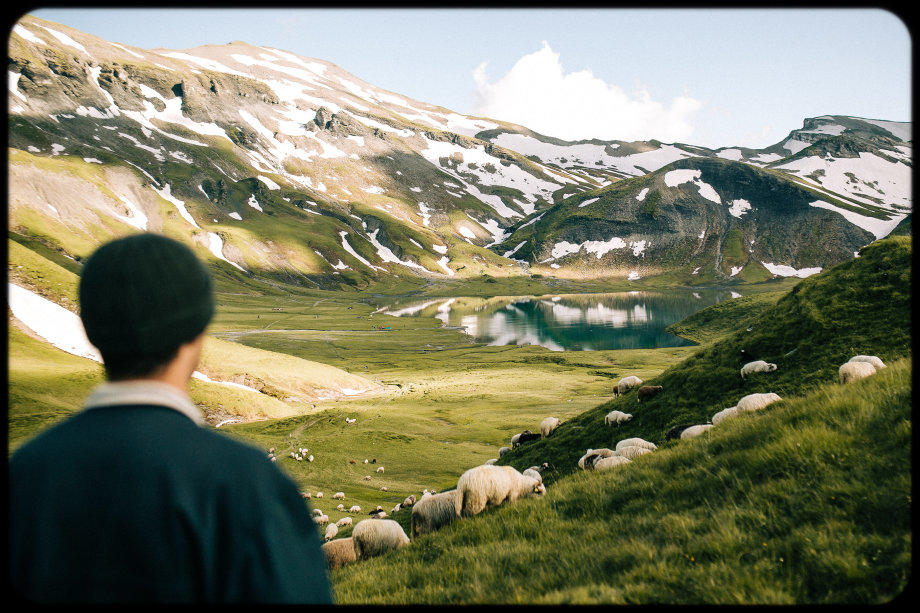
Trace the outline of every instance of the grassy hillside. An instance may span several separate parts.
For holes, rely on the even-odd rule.
[[[697,439],[680,442],[605,473],[579,472],[552,485],[543,499],[521,501],[419,538],[408,548],[331,573],[338,603],[878,603],[892,599],[907,585],[911,563],[910,493],[911,359],[901,359],[875,376],[847,386],[827,382],[809,394],[729,421]]]
[[[706,423],[716,411],[735,405],[742,396],[756,392],[774,392],[783,397],[805,394],[818,385],[836,380],[838,366],[856,354],[877,355],[887,362],[910,354],[911,336],[910,306],[911,268],[911,242],[909,237],[894,237],[865,246],[860,257],[839,265],[826,272],[801,281],[771,307],[746,322],[747,326],[711,345],[645,383],[664,386],[664,392],[639,405],[635,392],[597,407],[561,424],[551,437],[522,446],[499,461],[521,469],[547,461],[555,468],[546,475],[548,482],[574,470],[577,460],[587,448],[613,447],[618,440],[636,435],[660,444],[671,427],[684,423]],[[778,364],[778,371],[740,379],[741,365],[757,358]],[[603,415],[615,408],[634,414],[633,420],[619,427],[603,427]]]
[[[737,330],[744,328],[759,315],[772,306],[786,293],[784,291],[753,294],[721,302],[706,308],[666,328],[667,332],[701,344],[721,340]]]

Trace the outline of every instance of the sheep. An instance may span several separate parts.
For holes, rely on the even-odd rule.
[[[404,507],[410,507],[415,503],[417,499],[415,495],[413,494],[412,494],[405,499],[403,503],[402,503]]]
[[[341,528],[342,527],[348,526],[352,525],[352,518],[347,516],[338,520],[335,524],[337,526]]]
[[[314,523],[318,524],[319,525],[324,525],[329,522],[329,518],[327,515],[323,514],[321,515],[313,518]]]
[[[381,466],[377,468],[375,472],[378,473],[384,473],[385,471],[384,467],[382,466]]]
[[[344,504],[341,504],[341,503],[337,505],[336,509],[341,512],[345,511],[344,510]]]
[[[542,483],[542,475],[534,468],[528,468],[521,473],[526,476],[529,476],[533,478]]]
[[[594,464],[594,470],[598,471],[607,469],[619,465],[627,464],[631,462],[631,460],[622,456],[611,456],[598,459]]]
[[[518,433],[518,434],[513,435],[510,440],[511,446],[512,449],[516,447],[518,443],[518,441],[522,433]]]
[[[630,446],[624,447],[615,451],[615,455],[618,456],[627,458],[631,460],[648,453],[652,453],[652,450],[647,448],[633,445],[635,446]]]
[[[334,499],[342,499],[346,498],[344,492],[339,491],[339,492],[334,493],[332,497]]]
[[[309,492],[301,492],[301,494],[302,498],[307,499],[311,499],[311,493]]]
[[[329,541],[333,539],[338,533],[338,528],[337,524],[331,524],[327,526],[324,537],[325,541]]]
[[[491,465],[495,464],[498,460],[498,458],[492,458],[490,459],[485,461],[484,464],[485,465]]]
[[[503,457],[505,454],[510,452],[510,448],[506,446],[504,446],[499,449],[499,458]]]
[[[558,426],[560,422],[559,418],[551,417],[547,417],[541,421],[540,427],[541,437],[544,438],[549,436]]]
[[[324,543],[321,547],[328,569],[333,570],[339,568],[356,561],[356,555],[352,537],[337,539]]]
[[[616,445],[615,449],[619,450],[625,447],[632,446],[637,446],[653,450],[657,449],[656,445],[650,442],[640,438],[630,438],[619,441]]]
[[[356,560],[364,559],[379,555],[391,550],[403,547],[409,544],[410,540],[400,525],[396,521],[388,519],[381,519],[377,520],[364,520],[357,523],[354,527],[352,534],[353,543]]]
[[[450,490],[445,492],[427,497],[413,507],[411,514],[410,534],[413,539],[420,535],[435,531],[459,518],[456,501],[457,490]]]
[[[739,413],[743,412],[759,410],[774,402],[781,400],[781,397],[774,393],[756,393],[745,396],[737,402],[737,409]]]
[[[666,440],[670,440],[679,439],[683,431],[688,428],[694,424],[681,424],[670,429],[666,434]]]
[[[643,399],[653,397],[659,393],[663,390],[663,386],[643,386],[638,389],[637,394],[637,400],[640,404]]]
[[[391,509],[391,513],[395,513],[399,511],[401,508],[401,507],[400,503],[398,503]]]
[[[381,486],[380,490],[385,492],[389,490],[388,489],[387,486]]]
[[[371,480],[371,476],[370,475],[366,475],[363,479],[368,481]]]
[[[623,395],[633,388],[641,386],[643,382],[641,379],[632,375],[620,379],[617,385],[617,395]]]
[[[579,468],[586,470],[592,470],[595,464],[600,458],[613,456],[615,453],[614,451],[606,448],[600,449],[591,449],[589,448],[585,454],[579,459],[578,464]]]
[[[738,412],[737,406],[733,406],[722,410],[713,415],[710,422],[714,425],[719,425],[723,421],[731,417],[737,416]]]
[[[851,358],[848,362],[864,362],[872,364],[877,370],[879,370],[886,367],[882,360],[876,356],[858,355]]]
[[[356,464],[356,461],[354,459],[350,459],[349,462],[349,464]]]
[[[316,499],[317,498],[323,498],[323,493],[324,492],[320,491],[315,494]]]
[[[542,496],[547,491],[543,484],[531,477],[524,476],[511,466],[478,466],[465,471],[458,480],[455,507],[458,515],[466,517],[478,514],[488,506],[497,506],[506,502],[513,502],[521,497]]]
[[[777,370],[777,365],[772,363],[768,363],[762,360],[758,360],[756,361],[748,362],[741,368],[740,373],[742,379],[751,374],[759,372],[772,372]]]
[[[624,423],[632,419],[632,415],[618,410],[614,410],[609,413],[605,416],[604,421],[605,425],[610,425],[615,424],[619,426],[622,423]]]
[[[838,371],[840,383],[845,384],[870,376],[876,373],[876,368],[872,363],[868,362],[856,361],[858,362],[847,362],[840,366]]]
[[[352,513],[360,513],[361,511],[361,507],[357,505],[354,505],[349,508],[349,512]]]
[[[714,426],[711,424],[704,424],[702,425],[694,425],[686,429],[681,433],[680,438],[683,439],[687,439],[694,438],[702,434]]]
[[[368,464],[369,462],[370,461],[366,458],[364,461],[364,464]]]
[[[519,446],[526,442],[533,440],[540,439],[542,436],[542,434],[533,433],[528,430],[524,430],[521,434],[517,444]]]

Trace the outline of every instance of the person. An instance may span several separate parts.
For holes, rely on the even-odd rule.
[[[21,599],[43,602],[226,602],[333,603],[319,538],[307,505],[292,482],[261,451],[204,427],[201,414],[186,393],[189,380],[199,361],[206,328],[215,310],[210,273],[187,246],[163,236],[145,233],[114,240],[95,251],[84,266],[79,285],[80,314],[87,336],[102,355],[107,380],[89,395],[82,410],[40,434],[13,454],[9,461],[9,561],[11,586]]]

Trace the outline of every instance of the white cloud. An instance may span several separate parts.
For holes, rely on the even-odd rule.
[[[540,133],[568,140],[591,139],[642,140],[654,138],[666,142],[687,141],[695,129],[690,118],[703,104],[685,94],[674,99],[669,108],[653,100],[647,91],[642,90],[631,96],[615,85],[596,77],[588,69],[565,74],[557,53],[543,40],[543,48],[519,59],[509,72],[495,82],[489,82],[486,73],[487,61],[481,64],[472,72],[477,85],[477,104],[474,114],[520,124]]]

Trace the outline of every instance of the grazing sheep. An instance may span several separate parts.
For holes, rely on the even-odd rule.
[[[338,533],[338,528],[337,524],[331,524],[327,526],[324,537],[325,541],[329,541],[333,539]]]
[[[683,431],[688,428],[694,424],[681,424],[670,429],[666,434],[666,440],[670,440],[679,439]]]
[[[620,379],[617,385],[617,395],[623,395],[631,389],[642,385],[643,381],[637,377],[632,375]]]
[[[663,386],[641,386],[637,392],[637,401],[641,403],[643,399],[649,398],[653,397],[659,393],[663,390]]]
[[[492,458],[484,462],[484,465],[491,465],[495,464],[498,460],[498,458]]]
[[[868,362],[856,361],[858,362],[847,362],[840,366],[838,371],[840,383],[844,384],[853,382],[872,375],[877,372],[876,368],[872,363]]]
[[[526,429],[520,436],[518,440],[518,446],[530,441],[539,439],[543,436],[541,434],[533,433]]]
[[[384,473],[385,471],[384,467],[382,466],[381,466],[377,468],[375,472],[378,473]]]
[[[302,498],[307,499],[311,499],[311,493],[309,492],[301,492],[301,494]]]
[[[758,360],[747,363],[741,368],[740,373],[742,379],[751,374],[759,372],[772,372],[777,370],[777,365],[772,363],[768,363],[762,360]]]
[[[541,437],[545,438],[551,434],[558,426],[560,422],[559,418],[551,417],[547,417],[541,421],[540,427]]]
[[[323,513],[320,509],[316,508],[315,507],[312,511],[312,516],[314,516],[314,517],[322,515]]]
[[[738,412],[756,411],[761,409],[774,402],[780,401],[781,397],[774,393],[756,393],[745,396],[737,402],[737,408]]]
[[[335,499],[342,499],[346,498],[344,493],[340,491],[333,494],[332,498]]]
[[[540,473],[536,469],[532,468],[528,468],[523,471],[522,474],[533,478],[542,483],[542,477]]]
[[[414,494],[409,496],[404,500],[403,505],[405,507],[410,507],[415,503],[417,499],[415,495]]]
[[[388,491],[388,490],[387,486],[381,486],[381,491]]]
[[[329,522],[329,517],[324,514],[313,518],[313,520],[316,524],[320,525],[324,525]]]
[[[411,514],[410,534],[413,539],[420,535],[435,531],[459,518],[456,501],[457,490],[450,490],[439,494],[426,497],[413,507]]]
[[[316,498],[323,498],[323,492],[319,491],[321,492],[317,492],[315,495]]]
[[[627,458],[631,460],[648,453],[652,453],[652,450],[647,448],[633,445],[634,446],[629,446],[616,450],[615,455],[618,456]]]
[[[395,513],[397,512],[401,509],[401,505],[398,503],[391,509],[391,513]]]
[[[631,446],[637,446],[653,450],[657,449],[656,445],[650,442],[640,438],[631,438],[622,440],[617,443],[615,448],[617,451],[623,448]]]
[[[363,479],[368,481],[371,480],[371,476],[370,475],[366,475]]]
[[[505,446],[504,446],[499,449],[499,458],[504,456],[505,454],[510,452],[510,448]]]
[[[511,466],[478,466],[465,471],[458,480],[455,502],[457,514],[466,517],[478,514],[489,506],[497,506],[506,502],[513,502],[519,498],[545,494],[546,488],[542,483],[531,477],[524,476]]]
[[[516,447],[518,443],[520,436],[524,433],[519,433],[514,435],[513,435],[510,440],[511,446],[512,449]],[[527,431],[525,430],[525,432],[529,432]]]
[[[858,355],[851,358],[848,362],[864,362],[872,364],[877,370],[879,370],[886,367],[882,360],[876,356]]]
[[[349,512],[352,513],[360,513],[361,511],[361,507],[357,505],[353,505],[353,506],[349,508]]]
[[[600,458],[613,456],[615,453],[614,451],[606,448],[598,449],[591,449],[589,448],[583,456],[579,459],[578,464],[579,468],[586,470],[592,470],[595,464]]]
[[[685,439],[695,438],[713,427],[713,424],[704,424],[702,425],[694,425],[686,429],[681,433],[680,438]]]
[[[379,555],[391,550],[403,547],[409,544],[411,541],[397,521],[386,519],[364,520],[357,523],[354,527],[352,534],[355,555],[356,559],[364,559]]]
[[[364,464],[368,464],[369,462],[368,458],[367,460],[366,458],[364,461]]]
[[[352,525],[352,518],[350,517],[343,517],[336,522],[335,525],[339,527],[343,527]]]
[[[337,505],[336,509],[341,512],[344,511],[344,504],[341,504],[341,503]]]
[[[614,424],[619,425],[628,421],[633,417],[632,415],[618,410],[614,410],[609,413],[605,416],[604,421],[605,425],[610,425]]]
[[[713,425],[719,425],[723,421],[738,414],[738,410],[737,406],[724,409],[718,412],[712,416],[711,421]]]
[[[331,570],[339,568],[356,561],[356,555],[352,537],[333,540],[323,544],[321,547],[328,568]]]
[[[594,464],[594,470],[598,471],[607,469],[619,465],[627,464],[631,462],[631,460],[622,456],[611,456],[598,459]]]

